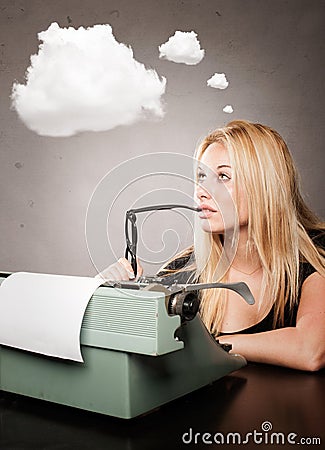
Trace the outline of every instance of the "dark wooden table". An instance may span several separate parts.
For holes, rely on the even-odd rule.
[[[130,450],[194,448],[294,448],[295,444],[307,448],[325,448],[325,371],[314,373],[306,373],[267,365],[249,364],[248,366],[202,389],[175,401],[147,415],[131,420],[123,420],[6,393],[0,391],[0,450],[32,449],[57,450],[73,449],[78,450]]]

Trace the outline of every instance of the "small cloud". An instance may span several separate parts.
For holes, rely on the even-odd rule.
[[[28,128],[43,136],[70,136],[83,131],[105,131],[121,125],[126,125],[151,116],[161,118],[164,114],[161,97],[165,93],[166,80],[151,69],[146,69],[144,65],[134,59],[132,49],[124,44],[116,41],[110,25],[98,25],[88,28],[60,28],[57,23],[52,23],[48,29],[38,34],[40,44],[38,54],[31,56],[31,64],[26,73],[26,85],[14,83],[12,93],[12,106]]]
[[[189,65],[196,65],[203,59],[205,52],[204,50],[200,48],[200,43],[197,38],[197,34],[193,31],[189,32],[176,31],[174,35],[169,38],[167,42],[159,46],[159,57],[177,63],[183,63]]]
[[[222,89],[222,90],[227,88],[229,84],[224,73],[216,73],[208,80],[207,81],[207,85],[213,88]]]
[[[227,105],[223,108],[223,112],[230,114],[233,113],[234,109],[233,109],[232,105]]]

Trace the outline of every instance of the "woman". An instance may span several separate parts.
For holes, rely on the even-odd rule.
[[[159,274],[169,276],[175,272],[188,274],[194,260],[195,280],[202,282],[221,280],[230,282],[245,281],[250,288],[256,301],[254,307],[239,300],[237,294],[223,289],[201,291],[200,314],[207,327],[220,343],[229,343],[233,346],[231,352],[241,354],[251,361],[281,365],[297,369],[315,371],[325,367],[325,275],[324,226],[306,206],[299,191],[298,178],[291,155],[281,136],[269,127],[244,121],[234,121],[210,134],[202,143],[196,155],[198,162],[196,198],[202,210],[199,214],[200,227],[196,227],[194,245],[165,266]],[[108,279],[132,279],[132,268],[127,260],[121,259],[101,274]]]

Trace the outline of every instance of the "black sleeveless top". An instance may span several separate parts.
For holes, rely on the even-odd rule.
[[[304,282],[312,273],[316,272],[316,270],[309,262],[301,262],[299,270],[299,281],[298,298],[291,310],[288,304],[285,306],[284,317],[284,322],[281,327],[294,327],[296,324],[297,313],[301,295],[302,286]],[[181,271],[189,262],[190,258],[194,258],[192,254],[186,255],[188,256],[178,258],[169,263],[166,269],[176,271],[174,273],[165,275],[164,278],[170,283],[177,282],[181,284],[191,283],[195,282],[194,277],[194,271]],[[264,319],[252,326],[236,332],[220,333],[220,335],[233,334],[253,334],[272,330],[275,312],[275,308],[274,305]],[[325,249],[325,232],[318,233],[317,234],[313,233],[309,233],[312,239],[317,246]],[[158,275],[164,275],[161,271]]]

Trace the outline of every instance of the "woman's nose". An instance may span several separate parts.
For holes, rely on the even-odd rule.
[[[207,189],[205,188],[201,185],[197,185],[195,190],[195,194],[198,199],[210,199],[211,197],[211,196]]]

